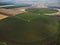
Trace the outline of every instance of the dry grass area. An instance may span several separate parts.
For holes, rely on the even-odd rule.
[[[21,8],[9,9],[5,9],[1,8],[0,11],[0,13],[3,13],[9,15],[15,15],[20,14],[25,12],[25,8]]]
[[[0,19],[3,19],[9,17],[2,14],[0,14]]]
[[[7,16],[11,16],[23,13],[25,12],[25,8],[19,8],[11,9],[7,9],[1,8],[0,11],[0,19],[3,19],[9,17]]]

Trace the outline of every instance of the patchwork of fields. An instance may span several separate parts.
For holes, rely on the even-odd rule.
[[[35,2],[35,5],[34,3],[32,7],[30,4],[27,4],[23,3],[25,4],[20,4],[20,3],[15,5],[15,4],[10,5],[12,4],[8,4],[8,5],[4,3],[2,5],[0,2],[0,21],[1,19],[0,24],[0,45],[6,45],[4,44],[9,45],[60,45],[60,7],[49,7],[45,5],[45,3],[40,4],[40,1],[37,5]],[[51,5],[53,5],[52,3]]]
[[[0,11],[0,19],[1,19],[5,18],[9,16],[13,16],[18,14],[25,13],[25,8],[21,8],[11,9],[7,9],[1,8]]]
[[[45,12],[45,15],[57,15],[57,14],[60,15],[60,11],[59,13],[58,10],[54,10],[50,9],[52,10],[48,9],[27,9],[26,11],[26,8],[20,8],[8,9],[1,8],[0,11],[0,19],[7,18],[5,17],[17,15],[23,13],[25,13],[27,10],[29,14],[30,12],[34,13],[39,14],[44,14]],[[54,12],[55,12],[55,13],[54,14]],[[52,14],[50,14],[50,13],[51,13]]]

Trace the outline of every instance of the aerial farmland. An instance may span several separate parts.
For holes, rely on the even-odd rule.
[[[13,2],[16,4],[10,3],[8,5],[8,1],[7,3],[4,3],[4,2],[0,4],[0,44],[3,45],[56,45],[60,44],[60,9],[53,6],[54,7],[49,6],[44,2],[42,2],[42,3],[38,1],[39,2],[34,1],[34,3],[32,2],[33,3],[29,2],[26,2],[28,3],[24,2],[22,3],[17,0],[14,0],[17,2]]]

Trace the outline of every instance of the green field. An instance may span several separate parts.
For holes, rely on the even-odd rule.
[[[56,36],[58,29],[57,31],[58,27],[58,22],[56,20],[49,18],[51,17],[39,15],[31,14],[20,14],[15,16],[9,17],[0,21],[0,33],[1,37],[4,37],[6,42],[10,43],[8,44],[10,45],[11,42],[11,45],[41,45],[45,44],[44,45],[47,43],[49,45],[48,42],[51,42],[49,43],[53,42],[53,39],[54,41]],[[12,43],[13,43],[14,44],[12,44]]]
[[[4,7],[2,8],[8,9],[12,9],[16,8],[27,7],[32,6],[29,4],[20,4],[18,5],[6,7]]]
[[[48,14],[58,12],[58,10],[47,9],[43,9],[33,8],[29,8],[25,10],[33,13],[42,14]]]

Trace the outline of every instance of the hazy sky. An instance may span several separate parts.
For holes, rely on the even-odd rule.
[[[0,0],[0,2],[9,2],[10,3],[11,2],[15,4],[20,3],[21,3],[21,1],[29,3],[30,1],[30,3],[33,2],[44,2],[48,5],[57,5],[55,6],[60,5],[60,0]]]
[[[0,0],[0,2],[6,2],[10,1],[17,2],[24,1],[28,1],[32,2],[35,1],[40,2],[38,1],[42,2],[46,2],[53,3],[58,3],[59,2],[60,4],[60,0]]]
[[[0,0],[1,2],[4,1],[55,1],[53,2],[57,1],[60,1],[60,0]]]
[[[11,1],[13,0],[0,0],[0,2],[4,2]]]

